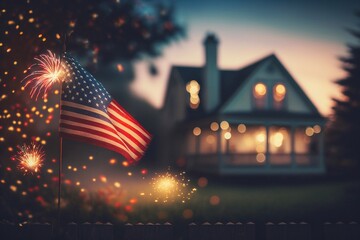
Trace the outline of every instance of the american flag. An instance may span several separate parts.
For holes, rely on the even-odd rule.
[[[69,54],[65,54],[63,58],[67,76],[62,86],[60,121],[60,136],[92,144],[112,150],[121,154],[129,161],[137,161],[142,157],[151,139],[151,135],[128,113],[114,100],[106,90],[103,85],[99,82],[89,73]]]

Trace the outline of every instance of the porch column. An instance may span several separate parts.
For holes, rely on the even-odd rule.
[[[265,163],[266,168],[270,168],[271,167],[270,160],[269,142],[270,140],[269,131],[269,127],[268,125],[264,126],[266,127],[266,156],[265,154],[266,158]]]
[[[322,171],[325,171],[325,167],[324,150],[324,134],[323,125],[322,127],[321,125],[322,129],[319,135],[319,151],[318,155],[319,167]]]
[[[201,133],[199,136],[195,136],[196,140],[195,141],[195,155],[199,155],[200,153],[200,141]]]
[[[223,155],[221,149],[222,144],[221,144],[223,139],[222,139],[221,135],[222,137],[222,131],[220,128],[217,132],[217,152],[218,168],[218,172],[221,173],[224,163],[223,162]],[[226,154],[226,152],[223,153]]]
[[[296,162],[295,147],[295,136],[296,126],[291,126],[291,168],[296,168],[297,166]]]

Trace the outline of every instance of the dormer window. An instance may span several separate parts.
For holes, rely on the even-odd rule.
[[[255,106],[258,109],[263,109],[265,106],[266,100],[267,88],[265,84],[263,83],[258,83],[254,86],[253,91]]]
[[[273,95],[274,109],[280,110],[284,108],[284,102],[286,95],[286,86],[285,88],[284,84],[278,83],[280,84],[276,84],[273,88]]]

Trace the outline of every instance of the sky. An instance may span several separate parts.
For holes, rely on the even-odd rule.
[[[204,51],[202,42],[207,32],[214,32],[220,40],[218,62],[221,69],[238,69],[273,53],[277,56],[314,103],[320,112],[326,116],[331,113],[332,97],[340,97],[340,88],[333,83],[335,80],[345,76],[338,58],[347,55],[346,43],[356,43],[356,39],[347,32],[345,28],[356,28],[360,23],[360,19],[355,16],[354,12],[360,9],[360,1],[350,0],[337,1],[331,0],[305,0],[301,1],[281,0],[255,0],[251,1],[235,0],[181,0],[175,1],[177,19],[186,26],[187,38],[164,48],[164,55],[154,61],[159,70],[159,74],[155,77],[146,72],[149,60],[136,62],[136,78],[131,87],[132,91],[141,98],[145,99],[157,108],[161,108],[171,65],[200,66],[204,64]]]

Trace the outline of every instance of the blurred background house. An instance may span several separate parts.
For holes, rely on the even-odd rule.
[[[172,66],[170,74],[163,108],[164,126],[162,136],[161,150],[163,158],[175,160],[179,166],[186,165],[188,170],[221,174],[320,174],[325,172],[324,161],[324,136],[323,131],[325,120],[311,101],[282,64],[274,54],[265,57],[240,69],[232,70],[219,69],[217,62],[217,52],[219,41],[216,35],[211,33],[206,36],[204,42],[205,61],[204,66],[197,67],[189,66]]]

